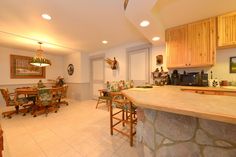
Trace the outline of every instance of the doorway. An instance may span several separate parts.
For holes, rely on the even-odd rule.
[[[145,83],[149,83],[149,48],[143,48],[139,49],[136,49],[131,51],[127,51],[128,68],[128,72],[127,77],[128,75],[128,80],[133,80],[135,86],[140,85],[144,85]]]
[[[104,89],[104,75],[105,77],[104,70],[105,66],[103,65],[105,65],[104,60],[104,56],[100,57],[92,58],[91,61],[91,85],[92,97],[93,99],[97,99],[99,97],[99,93],[98,90],[100,89]]]

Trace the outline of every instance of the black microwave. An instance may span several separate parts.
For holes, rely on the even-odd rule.
[[[187,86],[208,86],[208,74],[201,74],[197,72],[190,72],[192,73],[181,74],[180,77],[180,85]]]

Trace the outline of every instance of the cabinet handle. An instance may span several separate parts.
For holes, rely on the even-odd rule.
[[[191,65],[190,63],[189,66]]]
[[[188,66],[186,63],[185,66]]]

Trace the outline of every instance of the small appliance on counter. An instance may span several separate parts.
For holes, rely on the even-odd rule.
[[[171,84],[174,85],[191,86],[208,86],[208,74],[203,72],[203,70],[200,72],[192,72],[186,73],[185,70],[183,74],[179,74],[177,70],[174,70],[171,76]]]
[[[200,77],[198,72],[191,72],[186,74],[185,70],[183,75],[182,73],[180,76],[180,85],[185,86],[198,86],[199,84]]]
[[[172,74],[171,75],[171,85],[179,85],[180,83],[180,76],[178,72],[178,70],[173,70]]]
[[[204,72],[202,69],[201,73],[200,77],[201,75],[200,82],[200,86],[208,86],[208,75],[209,74],[205,73]]]

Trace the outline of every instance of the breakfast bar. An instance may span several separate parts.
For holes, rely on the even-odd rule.
[[[137,113],[138,117],[137,132],[137,139],[140,144],[141,142],[142,156],[147,157],[151,156],[166,157],[180,157],[184,156],[205,157],[229,157],[236,156],[236,96],[199,94],[198,92],[189,92],[184,90],[179,86],[158,86],[151,88],[135,88],[122,91],[122,93],[138,107]],[[228,89],[224,91],[234,93],[236,91]],[[224,88],[219,90],[223,92]]]

